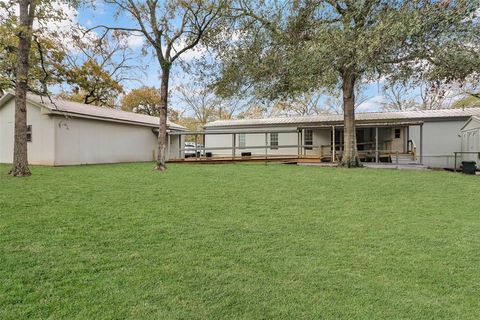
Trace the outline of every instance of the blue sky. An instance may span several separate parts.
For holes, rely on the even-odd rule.
[[[101,1],[95,1],[94,6],[84,6],[79,8],[75,19],[86,28],[90,28],[99,25],[113,26],[118,25],[136,27],[136,26],[130,17],[123,15],[116,15],[115,8]],[[142,84],[149,86],[159,87],[159,77],[160,73],[158,63],[153,54],[141,58],[141,64],[145,69],[145,75],[141,80],[141,84],[137,82],[124,83],[127,91],[139,86]],[[363,97],[367,99],[357,107],[357,111],[363,112],[379,111],[385,99],[381,93],[381,85],[377,83],[372,83],[364,86]],[[170,83],[172,88],[178,85],[184,84],[188,84],[189,80],[188,74],[186,74],[177,66],[173,71]],[[143,44],[143,37],[133,35],[129,37],[129,46],[139,54]],[[199,50],[186,54],[186,60],[202,54]],[[174,97],[172,104],[178,103]]]
[[[101,1],[96,1],[93,6],[87,6],[80,7],[77,14],[77,21],[86,28],[91,28],[98,25],[114,26],[119,25],[130,27],[137,27],[128,16],[122,15],[115,16],[115,12],[114,7]],[[145,76],[141,80],[143,85],[158,87],[159,71],[158,63],[151,54],[141,58],[141,64],[146,70]],[[140,55],[140,51],[144,43],[142,36],[131,35],[129,38],[129,42],[130,48]],[[127,91],[140,85],[136,82],[125,83]],[[100,28],[97,32],[97,33],[101,33]]]

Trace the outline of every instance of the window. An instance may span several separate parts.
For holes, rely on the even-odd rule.
[[[244,133],[240,133],[239,136],[239,147],[241,147],[241,148],[246,146],[246,134]]]
[[[310,129],[305,129],[304,132],[304,144],[305,146],[309,146],[313,145],[313,131]],[[310,147],[305,147],[306,150],[312,150],[312,148]]]
[[[401,138],[401,130],[400,128],[396,128],[394,132],[394,136],[396,140],[397,139]]]
[[[27,133],[26,131],[27,139],[26,137],[27,141],[28,142],[32,142],[32,127],[31,125],[27,125]]]
[[[273,150],[277,150],[278,148],[278,133],[270,133],[270,149]]]
[[[365,133],[364,129],[360,129],[356,130],[357,148],[359,151],[363,151],[365,148]]]

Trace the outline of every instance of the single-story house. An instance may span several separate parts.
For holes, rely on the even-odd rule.
[[[474,161],[480,164],[480,117],[474,116],[469,119],[461,129],[462,138],[461,145],[462,156],[462,160],[469,161]]]
[[[412,111],[356,113],[357,145],[361,161],[384,162],[421,163],[430,167],[453,168],[455,162],[454,153],[462,150],[462,138],[461,131],[467,121],[473,117],[480,117],[480,107],[474,108]],[[341,159],[343,147],[343,115],[327,114],[323,115],[286,117],[260,119],[224,120],[215,121],[205,125],[205,151],[214,156],[228,156],[245,154],[258,155],[293,155],[318,157],[323,161],[337,161]]]
[[[30,164],[55,166],[106,163],[151,161],[156,158],[156,152],[159,118],[151,116],[139,114],[108,108],[89,105],[68,101],[33,95],[27,95],[27,122],[28,156]],[[15,98],[13,93],[7,93],[0,100],[0,163],[11,163],[13,159]],[[169,137],[168,156],[173,155],[177,156],[183,145],[182,135]],[[187,131],[185,127],[168,122],[168,131]]]

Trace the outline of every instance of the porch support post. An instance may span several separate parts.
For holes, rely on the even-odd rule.
[[[198,157],[198,144],[197,146],[198,140],[198,135],[195,135],[195,159],[199,158]]]
[[[203,154],[204,157],[206,157],[206,135],[207,134],[203,133],[202,138]]]
[[[336,162],[336,148],[335,144],[336,146],[335,135],[335,126],[332,126],[332,162]]]
[[[171,137],[169,133],[167,133],[167,158],[166,156],[167,160],[170,160],[170,149]]]
[[[265,133],[265,158],[267,161],[268,155],[268,133]]]
[[[179,148],[179,159],[182,159],[182,153],[181,148],[182,150],[182,143],[181,145],[182,140],[182,136],[179,136],[178,144]]]
[[[300,146],[301,142],[300,144],[300,129],[297,128],[297,157],[300,157],[301,153]]]
[[[420,160],[420,164],[423,164],[423,124],[421,124],[420,127],[420,158],[419,156]]]
[[[409,150],[410,130],[410,126],[406,126],[406,136],[404,148],[404,152],[408,153],[409,152],[408,148]]]
[[[379,163],[379,140],[378,131],[378,127],[375,127],[375,159],[376,163]]]
[[[300,155],[303,155],[304,151],[304,145],[303,147],[304,142],[303,137],[303,130],[305,129],[301,129],[300,134]]]
[[[302,156],[305,156],[305,139],[304,137],[305,133],[305,129],[302,129],[302,131],[300,135],[300,141],[302,148]]]
[[[234,159],[236,155],[236,135],[234,132],[232,135],[232,159]]]

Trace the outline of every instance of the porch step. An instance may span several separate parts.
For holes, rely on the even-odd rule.
[[[407,164],[417,164],[419,163],[418,160],[414,160],[412,159],[412,155],[408,154],[398,154],[398,163],[397,160],[397,156],[396,154],[392,154],[391,157],[391,163],[393,164],[397,164],[397,163],[402,165]]]
[[[398,164],[398,165],[390,163],[364,163],[364,166],[368,168],[381,169],[388,169],[409,170],[429,170],[428,166],[423,165],[419,164]]]

